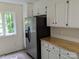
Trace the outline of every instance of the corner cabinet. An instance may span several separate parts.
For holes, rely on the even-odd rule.
[[[48,0],[42,0],[44,1],[40,0],[38,1],[36,1],[33,5],[33,16],[44,15],[48,14],[47,13],[47,6]]]
[[[79,59],[78,54],[64,49],[64,48],[59,47],[52,44],[43,40],[41,40],[41,59]]]

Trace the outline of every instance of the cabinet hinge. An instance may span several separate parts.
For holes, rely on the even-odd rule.
[[[61,56],[60,53],[59,56]]]
[[[69,1],[66,1],[66,3],[69,3]]]

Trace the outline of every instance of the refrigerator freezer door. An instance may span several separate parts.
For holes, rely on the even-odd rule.
[[[31,18],[26,18],[26,26],[25,24],[27,32],[26,45],[27,53],[28,53],[35,59],[37,59],[37,45],[36,32],[36,18],[34,17],[29,17]]]

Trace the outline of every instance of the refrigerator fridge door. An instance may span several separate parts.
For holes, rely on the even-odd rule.
[[[30,18],[26,18],[25,21],[25,28],[26,34],[25,32],[26,36],[26,45],[27,53],[29,53],[32,57],[36,59],[37,57],[37,46],[36,33],[36,18],[34,17],[28,17]]]

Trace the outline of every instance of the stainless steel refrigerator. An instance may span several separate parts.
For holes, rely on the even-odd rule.
[[[46,15],[42,15],[42,16],[31,17],[27,17],[25,20],[25,29],[26,41],[26,45],[27,53],[33,57],[35,59],[41,59],[41,44],[40,39],[44,37],[50,36],[50,27],[47,27]]]

